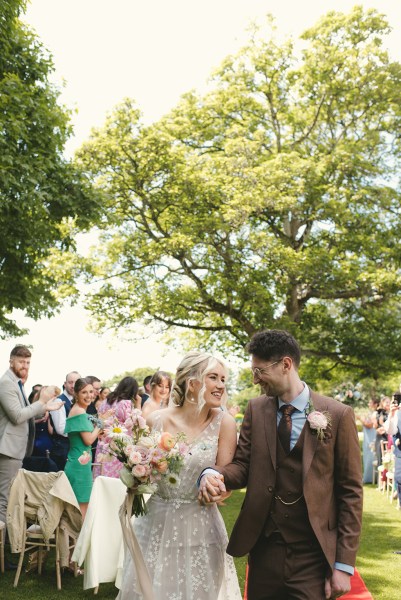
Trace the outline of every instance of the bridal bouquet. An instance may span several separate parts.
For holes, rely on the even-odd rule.
[[[156,491],[157,483],[163,478],[171,486],[178,484],[178,475],[189,448],[185,441],[185,436],[182,432],[174,436],[167,432],[150,431],[139,409],[132,409],[123,423],[111,416],[105,423],[103,442],[105,451],[110,455],[118,458],[123,464],[119,477],[133,495],[132,513],[136,516],[143,515],[147,512],[143,494],[152,494]]]

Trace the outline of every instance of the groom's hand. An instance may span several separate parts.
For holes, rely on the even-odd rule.
[[[215,474],[207,474],[203,475],[200,482],[199,489],[198,499],[201,504],[208,504],[214,502],[218,502],[222,500],[222,494],[226,492],[226,489],[224,483],[224,478],[221,474],[216,472]]]
[[[351,576],[347,573],[338,569],[334,569],[332,576],[325,581],[325,596],[327,600],[339,597],[346,593],[350,591],[351,587],[350,580]]]

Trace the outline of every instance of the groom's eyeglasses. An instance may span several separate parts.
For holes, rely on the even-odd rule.
[[[259,368],[255,367],[251,368],[252,373],[254,377],[256,377],[255,376],[259,378],[265,374],[271,367],[281,362],[282,360],[283,359],[279,359],[279,360],[272,363],[266,367],[264,368]]]

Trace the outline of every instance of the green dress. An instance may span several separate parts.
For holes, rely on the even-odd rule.
[[[65,472],[69,480],[78,501],[78,502],[83,503],[89,502],[93,482],[92,477],[92,456],[91,445],[87,446],[83,441],[80,432],[92,432],[94,428],[86,413],[68,417],[66,421],[65,432],[69,437],[70,447],[65,468]],[[77,459],[82,456],[84,451],[88,452],[90,456],[90,460],[85,464],[81,464]]]

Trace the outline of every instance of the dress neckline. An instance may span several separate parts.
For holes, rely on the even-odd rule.
[[[80,413],[80,414],[69,416],[68,415],[67,419],[72,419],[77,417],[88,416],[88,414],[86,413]]]
[[[205,427],[190,441],[187,438],[186,443],[190,446],[192,446],[199,438],[209,427],[219,417],[219,413],[216,413],[209,421]],[[160,421],[160,428],[162,433],[164,433],[163,422],[161,415],[159,413],[158,417]],[[223,415],[222,411],[221,412]]]

